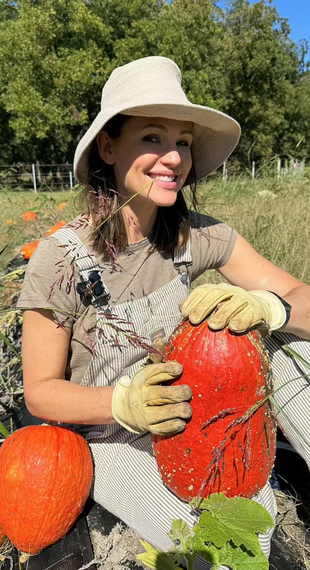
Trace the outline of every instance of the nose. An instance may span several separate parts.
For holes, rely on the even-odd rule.
[[[166,165],[166,166],[177,167],[181,162],[181,158],[179,152],[175,149],[171,149],[164,155],[161,158],[162,163]]]

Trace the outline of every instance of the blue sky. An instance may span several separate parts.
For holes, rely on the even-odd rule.
[[[291,29],[291,37],[293,41],[297,43],[300,39],[307,39],[310,48],[310,0],[273,0],[273,5],[275,6],[280,17],[287,18]],[[225,0],[220,0],[218,4],[223,8],[225,5]],[[255,0],[250,0],[251,4],[255,3]],[[310,59],[310,55],[308,51],[308,59]]]

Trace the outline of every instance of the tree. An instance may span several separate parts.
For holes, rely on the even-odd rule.
[[[74,0],[60,0],[36,2],[29,0],[22,0],[16,4],[18,17],[4,19],[0,23],[0,82],[2,86],[0,103],[5,112],[9,114],[9,126],[15,132],[14,145],[24,160],[38,159],[49,162],[66,157],[68,146],[79,132],[82,125],[88,122],[88,102],[93,100],[99,82],[101,85],[106,76],[104,69],[105,62],[98,44],[109,38],[109,30],[101,20],[90,12],[84,3]]]
[[[298,46],[290,40],[288,21],[280,18],[271,1],[261,0],[251,5],[248,0],[228,0],[228,8],[224,11],[219,9],[217,0],[141,0],[0,0],[0,162],[39,160],[46,163],[72,161],[76,144],[98,112],[102,86],[114,68],[137,58],[152,55],[170,56],[181,67],[184,88],[190,100],[198,104],[210,106],[229,113],[241,123],[243,135],[235,156],[243,163],[284,152],[289,156],[303,157],[309,148],[309,77],[305,60],[307,46],[304,41]]]
[[[220,20],[223,13],[212,0],[174,0],[170,4],[165,6],[162,13],[158,54],[172,58],[181,68],[183,76],[183,86],[190,100],[197,104],[213,106],[223,111],[227,105],[227,81],[224,71],[224,63],[222,55],[222,24]]]
[[[262,0],[252,5],[246,0],[230,0],[228,10],[223,20],[225,41],[223,45],[226,63],[226,73],[229,78],[229,103],[227,109],[242,125],[243,133],[239,150],[239,155],[244,162],[263,157],[271,157],[278,153],[283,153],[283,142],[277,134],[285,132],[285,125],[290,119],[286,105],[288,92],[291,96],[299,86],[305,53],[289,38],[290,29],[287,20],[280,17],[273,5]],[[286,144],[286,152],[292,149]]]

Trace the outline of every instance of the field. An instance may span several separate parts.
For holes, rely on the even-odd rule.
[[[310,171],[300,176],[276,179],[270,178],[253,180],[249,178],[232,178],[226,182],[219,179],[211,179],[197,188],[200,205],[199,210],[218,218],[231,225],[242,235],[264,256],[305,282],[310,283],[310,262],[308,248],[310,233]],[[0,219],[1,230],[0,235],[0,251],[7,245],[0,258],[0,275],[2,275],[10,261],[19,254],[21,247],[24,243],[44,237],[47,229],[58,221],[73,219],[81,210],[81,202],[78,197],[78,191],[53,192],[12,192],[8,190],[0,193],[1,204]],[[23,223],[22,214],[27,210],[34,210],[38,215],[37,221]],[[218,278],[216,273],[209,272],[208,280],[216,281]],[[57,210],[58,205],[66,203],[63,210]]]

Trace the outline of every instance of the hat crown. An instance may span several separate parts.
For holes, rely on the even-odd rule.
[[[171,99],[175,96],[175,103],[180,104],[189,103],[181,84],[181,72],[178,66],[173,61],[168,58],[159,56],[152,56],[136,60],[115,69],[102,89],[101,110],[115,107],[120,108],[120,105],[124,110],[137,106],[143,101],[144,105],[147,99],[148,104],[171,103]]]

